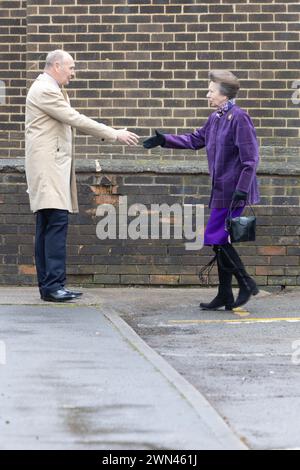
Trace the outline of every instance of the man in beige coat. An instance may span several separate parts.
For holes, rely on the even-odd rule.
[[[138,145],[138,135],[123,129],[118,130],[95,121],[78,112],[71,107],[69,98],[63,86],[68,84],[74,76],[75,63],[72,57],[61,49],[48,53],[44,73],[39,75],[30,88],[26,101],[25,144],[25,166],[29,197],[31,210],[36,214],[36,226],[35,255],[37,274],[41,298],[47,301],[64,301],[73,299],[82,294],[67,290],[64,286],[66,278],[66,241],[68,222],[68,213],[78,213],[78,208],[73,145],[73,128],[98,138],[100,142],[107,144],[117,142],[128,145]]]

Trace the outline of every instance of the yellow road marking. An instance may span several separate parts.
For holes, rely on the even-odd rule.
[[[274,317],[272,318],[250,318],[242,319],[244,318],[238,319],[221,319],[203,320],[199,319],[183,320],[169,320],[168,324],[169,323],[175,324],[180,323],[188,324],[191,323],[199,323],[203,324],[218,323],[261,323],[284,322],[300,322],[300,317]]]
[[[249,314],[251,313],[246,310],[240,307],[236,307],[238,308],[234,308],[232,311],[234,314],[239,316],[240,317],[245,317],[251,315]]]

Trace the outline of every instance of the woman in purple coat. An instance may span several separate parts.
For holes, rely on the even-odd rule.
[[[152,148],[160,145],[165,148],[188,149],[197,150],[206,146],[209,171],[212,182],[212,186],[209,204],[211,210],[205,231],[204,240],[204,245],[212,245],[217,259],[219,282],[218,295],[209,303],[200,303],[202,309],[213,310],[223,307],[230,309],[243,305],[253,296],[259,292],[255,282],[248,274],[237,252],[229,240],[228,235],[224,228],[228,209],[232,202],[234,209],[231,216],[236,217],[241,215],[246,203],[254,204],[259,201],[259,195],[256,174],[259,158],[259,152],[256,134],[252,121],[247,112],[235,105],[235,98],[239,89],[239,82],[236,76],[229,71],[223,70],[214,70],[209,73],[209,86],[207,97],[211,107],[218,108],[209,117],[204,126],[191,133],[181,135],[163,134],[157,131],[155,136],[148,138],[143,144],[145,148]],[[236,277],[239,287],[238,297],[235,301],[232,290],[232,273]]]

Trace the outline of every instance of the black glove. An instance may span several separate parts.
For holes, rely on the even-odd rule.
[[[247,192],[241,191],[239,190],[237,190],[233,193],[232,198],[232,203],[235,203],[241,201],[246,201],[247,199]]]
[[[149,149],[153,148],[157,146],[163,146],[165,143],[165,139],[164,135],[159,132],[160,131],[155,130],[156,135],[151,137],[147,139],[143,142],[143,147],[147,149]]]

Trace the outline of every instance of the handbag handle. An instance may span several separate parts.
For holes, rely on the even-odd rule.
[[[204,266],[202,267],[198,273],[198,276],[200,280],[200,282],[207,284],[208,284],[209,278],[210,273],[214,266],[217,260],[217,252],[214,257]],[[205,281],[205,276],[207,277],[207,281]]]
[[[231,216],[232,213],[235,208],[233,207],[234,203],[234,201],[231,201],[231,203],[228,209],[227,216],[227,218]],[[248,203],[248,205],[250,208],[254,216],[255,216],[254,210],[252,206]],[[247,205],[245,200],[245,203],[243,207],[245,208]],[[239,207],[241,206],[236,206],[236,208]]]

